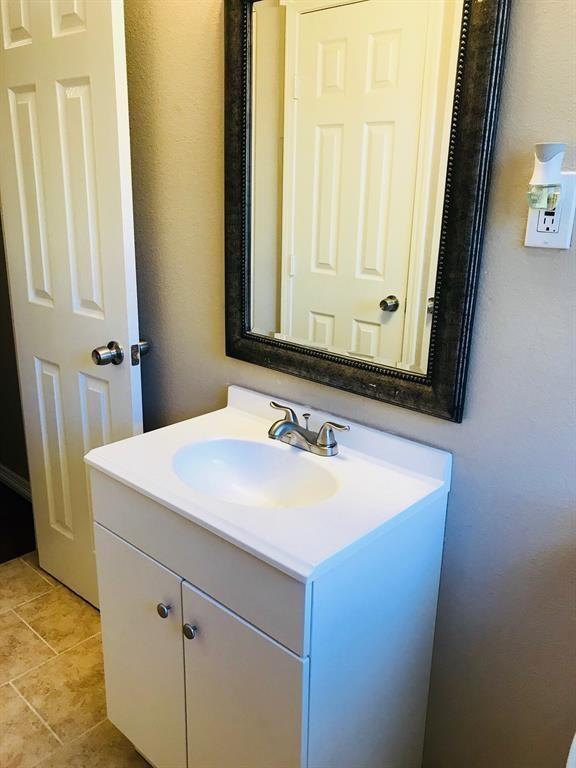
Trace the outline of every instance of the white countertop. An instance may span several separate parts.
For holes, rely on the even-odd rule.
[[[449,492],[452,459],[448,453],[353,423],[344,418],[314,411],[312,421],[315,428],[328,419],[351,424],[350,433],[337,433],[341,453],[334,457],[320,457],[305,453],[306,458],[334,474],[340,490],[331,497],[308,506],[294,507],[252,507],[220,500],[200,493],[179,478],[173,467],[173,458],[181,448],[195,442],[227,438],[262,442],[279,451],[291,452],[299,450],[268,438],[268,429],[279,415],[269,407],[270,397],[232,385],[229,389],[228,406],[220,410],[93,450],[86,457],[87,464],[189,519],[301,581],[313,579],[375,536],[382,535],[407,515]],[[307,409],[282,400],[294,408],[299,416]]]

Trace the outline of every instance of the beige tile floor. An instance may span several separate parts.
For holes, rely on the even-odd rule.
[[[99,613],[39,568],[35,552],[0,565],[0,768],[145,768],[148,764],[106,718]]]

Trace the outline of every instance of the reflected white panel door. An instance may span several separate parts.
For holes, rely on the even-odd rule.
[[[98,602],[91,516],[83,455],[92,447],[142,431],[140,369],[130,365],[130,346],[139,341],[136,297],[123,10],[121,0],[1,0],[0,109],[0,195],[38,545],[41,565],[92,603]],[[117,340],[127,352],[124,364],[97,368],[91,361],[92,348]]]
[[[294,15],[293,27],[288,30],[287,50],[293,50],[297,39],[298,55],[293,65],[295,81],[287,107],[286,135],[293,134],[292,161],[286,159],[284,168],[293,168],[293,189],[285,189],[285,232],[289,232],[285,264],[290,276],[284,302],[291,307],[291,317],[285,318],[289,336],[367,359],[394,365],[400,360],[410,248],[429,6],[428,2],[384,2],[377,0]],[[381,300],[392,294],[399,299],[399,310],[385,313],[378,308]]]
[[[196,637],[184,640],[187,710],[188,766],[222,768],[300,768],[306,764],[307,724],[308,659],[298,657],[184,581],[182,588],[183,621],[191,627],[197,627]]]

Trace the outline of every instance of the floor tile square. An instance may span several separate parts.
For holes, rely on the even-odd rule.
[[[52,659],[38,668],[15,680],[13,684],[54,731],[63,742],[71,741],[106,718],[106,711],[101,640],[99,635],[79,644]]]
[[[48,592],[53,588],[40,574],[19,559],[0,564],[0,613],[5,611]]]
[[[5,768],[31,768],[37,764],[39,760],[60,747],[59,742],[10,685],[0,686],[0,767]],[[65,762],[57,765],[64,766]]]
[[[149,764],[139,755],[131,744],[108,720],[68,744],[56,754],[44,760],[39,764],[38,768],[84,768],[147,768]]]
[[[10,611],[0,615],[0,684],[6,683],[13,678],[24,673],[56,655],[14,612]]]
[[[100,617],[98,611],[91,606],[82,599],[63,587],[58,587],[50,592],[16,609],[16,613],[21,617],[43,638],[59,653],[84,640],[97,634],[100,630]]]
[[[34,551],[20,557],[22,560],[39,573],[46,581],[53,586],[58,586],[61,584],[57,580],[44,570],[41,567],[39,563],[38,552]]]

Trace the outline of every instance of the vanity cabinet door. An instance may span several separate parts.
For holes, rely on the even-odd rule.
[[[184,647],[186,682],[188,749],[189,766],[228,768],[302,768],[306,765],[307,733],[308,661],[297,656],[185,582],[182,589],[185,638]]]
[[[181,578],[96,523],[95,530],[108,714],[109,718],[157,768],[187,768],[186,749],[183,652],[182,641]]]

